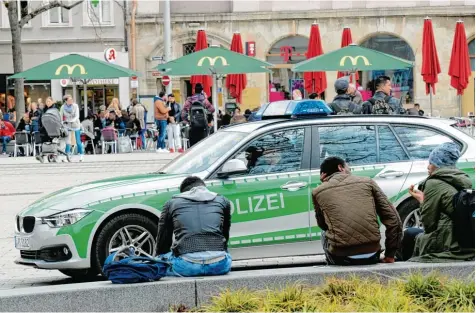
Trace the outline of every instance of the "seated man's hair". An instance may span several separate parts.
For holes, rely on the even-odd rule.
[[[204,181],[200,178],[196,176],[189,176],[183,180],[180,186],[180,192],[186,192],[190,190],[195,187],[204,186],[206,186]]]
[[[339,171],[338,165],[339,166],[340,164],[343,168],[345,165],[345,161],[342,159],[338,157],[327,157],[322,163],[320,169],[321,174],[325,173],[328,177],[329,176]]]

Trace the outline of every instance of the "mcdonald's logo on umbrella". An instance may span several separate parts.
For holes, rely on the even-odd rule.
[[[54,75],[59,76],[64,68],[68,69],[67,70],[68,75],[72,75],[75,69],[78,68],[80,69],[80,74],[82,75],[86,75],[87,73],[84,66],[80,64],[75,64],[71,66],[66,64],[62,64],[64,65],[60,65],[56,70]]]
[[[204,61],[207,59],[210,65],[210,66],[214,66],[215,64],[218,59],[221,60],[222,66],[228,66],[227,60],[222,56],[217,56],[215,57],[203,57],[198,61],[197,66],[203,66]]]
[[[353,66],[357,66],[358,60],[361,59],[362,59],[365,65],[366,66],[370,66],[371,64],[368,59],[364,56],[359,55],[359,56],[354,57],[350,56],[345,56],[341,58],[339,65],[343,67],[345,66],[345,63],[347,59],[350,59]]]

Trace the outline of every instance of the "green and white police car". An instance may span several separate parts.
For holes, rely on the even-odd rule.
[[[462,156],[457,166],[470,175],[474,181],[474,162],[475,140],[452,126],[452,121],[408,116],[321,116],[313,118],[286,118],[266,119],[266,111],[262,121],[237,125],[223,129],[199,143],[158,172],[103,180],[64,189],[41,198],[15,217],[15,247],[21,251],[16,263],[43,269],[57,269],[73,278],[98,275],[107,255],[125,245],[134,245],[142,255],[153,256],[158,222],[162,205],[178,192],[178,187],[185,177],[191,175],[200,176],[206,181],[208,188],[227,197],[232,203],[232,225],[229,245],[234,260],[244,259],[318,254],[323,253],[320,241],[320,231],[315,220],[310,191],[320,184],[319,165],[327,156],[340,156],[349,163],[355,175],[367,176],[375,180],[395,205],[404,223],[408,225],[418,224],[418,204],[408,196],[407,188],[422,181],[427,175],[427,160],[432,149],[444,142],[456,142],[461,148]],[[311,108],[309,101],[290,102],[297,111],[302,103]],[[319,112],[311,109],[302,112]]]

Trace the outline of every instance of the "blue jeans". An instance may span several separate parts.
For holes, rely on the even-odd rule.
[[[11,141],[11,137],[7,136],[3,136],[1,137],[2,147],[2,153],[6,153],[7,148],[7,144]]]
[[[81,133],[80,129],[75,129],[77,130],[71,130],[75,135],[76,144],[78,149],[78,153],[82,155],[83,153],[84,155],[83,146],[83,145],[81,141]],[[65,152],[69,154],[71,151],[71,144],[67,144],[66,147]]]
[[[165,139],[166,133],[167,121],[165,120],[156,120],[156,123],[159,134],[157,142],[157,149],[165,149],[166,145],[165,144]]]
[[[141,145],[142,150],[145,150],[146,148],[146,141],[145,134],[146,130],[143,129],[139,131],[139,134],[141,139],[142,147]]]
[[[204,264],[206,260],[202,260],[202,264],[199,264],[200,260],[194,257],[194,262],[190,262],[181,258],[183,256],[175,257],[171,252],[161,256],[161,258],[170,263],[172,266],[167,269],[167,276],[177,276],[179,275],[184,277],[203,276],[207,276],[224,275],[230,272],[231,268],[232,260],[231,256],[227,253],[225,254],[224,259],[214,263],[208,264]]]

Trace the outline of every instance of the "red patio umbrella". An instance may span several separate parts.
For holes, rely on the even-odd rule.
[[[211,93],[212,77],[209,75],[193,75],[190,80],[192,87],[193,92],[194,92],[195,86],[197,83],[201,83],[203,87],[203,91],[206,93],[207,97],[211,97]],[[198,30],[197,35],[195,47],[195,52],[208,48],[208,46],[206,34],[205,30]]]
[[[315,93],[319,94],[323,93],[327,87],[327,83],[326,76],[325,72],[304,72],[305,87],[308,93],[317,92]],[[318,24],[314,23],[311,27],[310,37],[308,46],[307,55],[307,59],[309,59],[323,54],[323,51],[321,42],[321,38]]]
[[[454,37],[453,44],[448,73],[451,78],[451,86],[457,90],[457,95],[462,95],[464,91],[468,85],[471,72],[468,45],[466,41],[466,36],[465,29],[464,25],[462,21],[458,21],[456,25],[455,33]]]
[[[425,83],[426,87],[426,94],[430,94],[430,112],[432,115],[432,99],[431,90],[435,95],[435,85],[438,81],[438,75],[441,71],[434,36],[432,24],[432,20],[427,17],[424,21],[423,37],[422,42],[422,65],[421,74]]]
[[[341,43],[341,48],[345,47],[353,43],[351,31],[350,27],[346,27],[343,29]],[[337,78],[339,78],[347,75],[345,74],[347,73],[340,72],[337,73]],[[355,72],[354,74],[356,82],[358,79],[359,81],[359,76],[358,72]],[[350,81],[351,82],[353,82],[353,79],[351,74]]]
[[[429,94],[432,90],[435,95],[435,85],[438,81],[438,75],[441,71],[434,36],[432,22],[431,18],[425,18],[424,23],[423,35],[422,44],[422,65],[421,74],[426,85],[426,94]]]
[[[241,104],[242,102],[242,92],[246,87],[247,83],[247,79],[246,74],[229,74],[226,78],[226,86],[230,93],[233,98],[237,99],[237,102]],[[234,33],[231,44],[230,50],[239,53],[243,54],[243,48],[242,41],[240,33]]]

